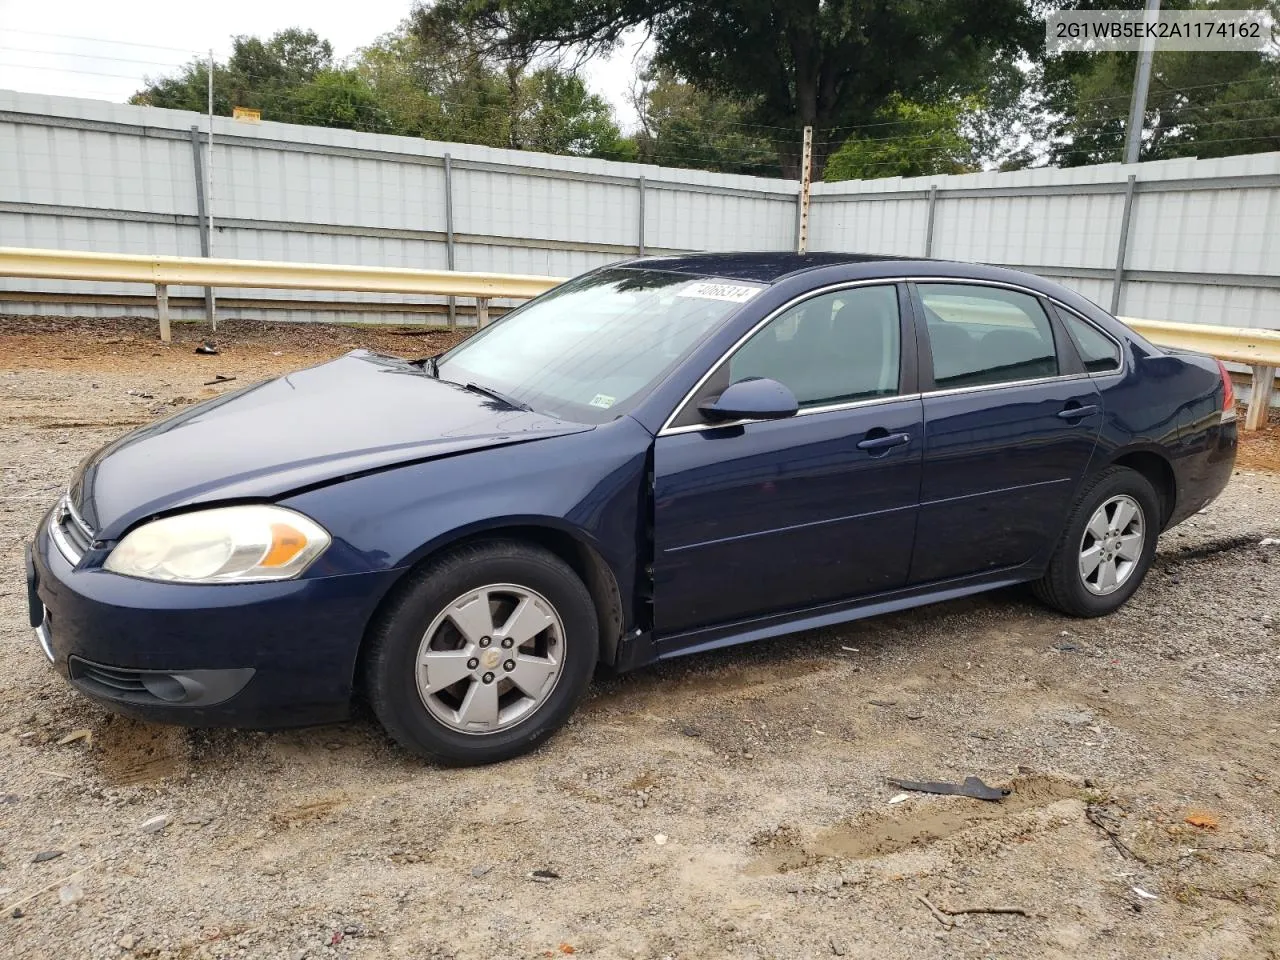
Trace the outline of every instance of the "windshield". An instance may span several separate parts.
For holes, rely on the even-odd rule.
[[[661,271],[613,268],[581,276],[520,307],[442,356],[435,369],[442,379],[486,387],[542,413],[573,421],[597,424],[613,420],[635,405],[711,330],[764,286]]]

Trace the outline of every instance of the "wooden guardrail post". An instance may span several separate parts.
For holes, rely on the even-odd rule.
[[[1252,372],[1251,398],[1245,420],[1245,431],[1253,431],[1263,429],[1268,421],[1275,378],[1276,367],[1267,365],[1253,365]]]
[[[160,338],[165,343],[171,342],[171,332],[167,284],[157,283],[155,287]]]
[[[489,298],[479,297],[476,302],[477,304],[477,324],[478,328],[483,328],[487,326],[489,322]]]

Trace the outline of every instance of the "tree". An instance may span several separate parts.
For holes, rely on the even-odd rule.
[[[500,62],[477,48],[460,28],[446,25],[434,30],[419,31],[403,26],[360,52],[357,68],[376,94],[379,104],[392,116],[397,132],[440,140],[477,143],[498,147],[619,159],[634,159],[634,145],[622,137],[607,101],[589,92],[579,75],[546,65],[531,70],[529,59]]]
[[[671,70],[649,66],[642,69],[632,95],[632,101],[640,120],[640,128],[635,138],[637,158],[643,162],[761,176],[780,176],[775,143],[767,131],[746,122],[747,106],[724,97],[709,93],[679,79]]]
[[[547,65],[530,70],[528,62],[498,62],[479,51],[459,29],[412,33],[404,25],[358,53],[351,65],[336,64],[331,44],[311,31],[296,29],[282,31],[265,40],[249,36],[234,37],[232,54],[225,64],[214,64],[214,111],[229,116],[234,105],[261,109],[263,119],[423,137],[509,148],[633,160],[635,144],[622,137],[606,101],[588,91],[580,77]],[[134,103],[204,112],[207,108],[208,65],[195,60],[174,75],[153,80],[130,100]]]
[[[1157,49],[1154,57],[1139,159],[1152,160],[1184,156],[1213,157],[1280,149],[1280,56],[1273,50],[1250,52],[1173,51]],[[1044,64],[1042,103],[1051,161],[1063,167],[1121,161],[1137,58],[1136,52],[1075,52],[1048,59]],[[1136,0],[1082,0],[1082,7],[1141,7]],[[1166,0],[1165,9],[1180,9],[1210,6],[1204,2]],[[1280,21],[1280,2],[1246,4],[1269,7],[1274,18]]]
[[[824,174],[826,182],[850,179],[866,179],[895,176],[904,177],[971,172],[981,168],[976,143],[965,134],[965,119],[978,113],[981,107],[975,99],[969,98],[938,105],[921,105],[893,97],[881,112],[882,124],[868,130],[867,135],[858,134],[847,139],[829,159]]]
[[[522,78],[517,89],[513,144],[516,148],[562,154],[595,156],[610,159],[635,159],[635,143],[624,140],[614,120],[611,107],[598,95],[590,94],[579,76],[544,67]]]
[[[382,133],[395,132],[394,120],[378,101],[376,95],[358,71],[350,69],[323,70],[313,78],[290,91],[282,100],[289,105],[290,122]]]
[[[292,95],[295,90],[333,68],[333,47],[313,32],[294,28],[279,32],[266,41],[250,36],[235,36],[232,41],[232,53],[226,64],[214,64],[214,111],[226,116],[233,105],[262,109],[267,119],[288,120],[293,110]],[[208,65],[205,60],[194,60],[175,75],[148,81],[147,86],[131,98],[132,103],[202,112],[207,110]]]
[[[437,0],[434,6],[414,11],[414,28],[425,33],[461,24],[474,32],[495,56],[575,51],[583,58],[615,47],[626,30],[638,27],[648,30],[656,47],[654,62],[703,91],[744,103],[748,120],[792,132],[790,137],[777,145],[780,164],[788,177],[799,174],[799,132],[808,124],[818,129],[813,168],[820,177],[826,156],[848,137],[851,128],[871,123],[893,94],[915,103],[936,103],[981,90],[994,73],[1015,70],[1017,58],[1043,46],[1043,26],[1021,0],[722,0]]]

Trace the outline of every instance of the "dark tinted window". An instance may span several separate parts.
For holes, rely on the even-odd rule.
[[[919,289],[928,328],[936,386],[943,389],[1035,379],[1058,375],[1059,369],[1051,326],[1048,318],[1035,297],[1001,288],[958,284],[920,284]]]
[[[783,383],[793,391],[802,408],[893,395],[898,391],[900,355],[900,324],[896,289],[892,286],[859,287],[811,298],[779,315],[744,344],[730,359],[727,384],[753,377],[767,377]]]
[[[1120,368],[1120,350],[1116,343],[1091,325],[1079,318],[1059,308],[1058,313],[1063,320],[1077,348],[1086,370],[1092,373],[1116,370]]]

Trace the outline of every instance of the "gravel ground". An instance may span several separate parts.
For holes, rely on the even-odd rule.
[[[491,768],[457,771],[427,767],[396,750],[371,721],[282,733],[186,731],[117,719],[77,696],[48,668],[26,625],[21,546],[82,456],[127,428],[220,388],[204,386],[216,373],[248,381],[370,342],[411,355],[433,352],[448,339],[323,327],[303,332],[243,326],[223,335],[216,358],[191,354],[200,332],[180,327],[174,347],[154,345],[145,324],[69,324],[52,337],[12,322],[0,325],[0,568],[0,766],[0,955],[8,957],[300,958],[304,957],[527,958],[579,955],[611,958],[1040,957],[1276,957],[1278,928],[1280,547],[1259,544],[1280,534],[1280,477],[1252,458],[1215,505],[1165,536],[1153,574],[1125,610],[1099,621],[1074,621],[1044,611],[1019,589],[675,662],[597,684],[572,724],[534,755]],[[959,780],[971,774],[1014,791],[1001,803],[913,794],[899,803],[885,777]],[[1001,906],[1025,913],[933,915],[919,897],[944,910]]]

